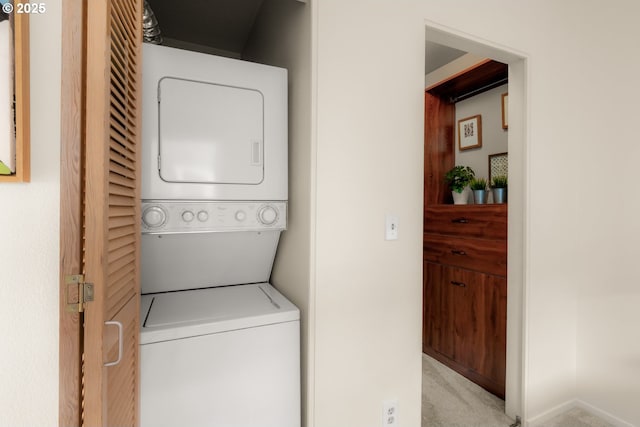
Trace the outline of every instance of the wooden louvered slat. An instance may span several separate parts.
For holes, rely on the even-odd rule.
[[[110,230],[114,230],[118,228],[135,225],[137,220],[131,216],[124,217],[110,217],[108,221],[108,227]]]
[[[132,34],[132,27],[128,21],[128,13],[122,8],[120,4],[116,2],[114,5],[114,15],[113,24],[113,28],[117,28],[121,34],[127,36],[122,38],[123,40],[130,39]]]
[[[126,136],[128,132],[117,121],[113,121],[112,128],[110,134],[111,139],[122,147],[125,151],[120,151],[117,147],[113,147],[121,154],[126,155],[126,157],[135,159],[135,147],[131,139]]]
[[[119,49],[117,50],[124,53],[128,50],[121,45],[131,38],[131,34],[125,22],[116,13],[115,18],[112,22],[112,43]],[[114,42],[113,39],[117,39]]]
[[[112,89],[111,87],[112,92],[119,92],[124,98],[126,95],[126,90],[125,86],[122,81],[122,76],[120,76],[117,72],[113,72],[117,70],[116,69],[113,65],[111,68],[111,76],[110,80],[112,85]]]
[[[130,277],[128,277],[133,271],[134,265],[128,265],[127,268],[122,269],[118,271],[113,274],[108,276],[110,284],[107,295],[113,295],[117,293],[119,289],[123,289],[127,288],[127,284],[131,283]]]
[[[133,289],[134,285],[135,284],[131,283],[126,286],[116,289],[109,294],[109,300],[110,304],[106,308],[107,315],[114,317],[118,312],[124,304],[125,304],[133,297],[139,298]]]
[[[125,121],[126,109],[126,93],[117,87],[118,83],[114,81],[114,90],[110,94],[111,98],[117,102],[112,103],[111,108],[112,108],[111,115],[112,117],[115,116],[121,121]],[[120,106],[120,108],[117,107]]]
[[[135,170],[136,164],[132,161],[115,153],[112,151],[109,156],[110,160],[130,169]]]
[[[124,76],[126,75],[126,71],[125,58],[123,53],[119,52],[113,51],[111,57],[112,61],[111,63],[112,79],[118,80],[122,81]],[[121,89],[124,89],[124,85],[120,85]]]
[[[111,94],[111,101],[112,99],[111,108],[111,116],[112,120],[117,120],[123,123],[126,122],[126,102],[125,98],[126,94],[119,91],[113,91]]]
[[[124,95],[120,93],[116,92],[113,92],[109,95],[111,95],[110,102],[111,100],[111,108],[121,112],[125,112],[127,108],[126,105],[126,100]]]
[[[117,164],[112,164],[111,163],[110,168],[111,173],[131,179],[135,178],[135,171]]]
[[[112,133],[116,132],[121,135],[124,136],[132,135],[131,127],[127,125],[127,119],[122,120],[118,118],[113,117],[110,122],[110,125],[112,129]],[[127,108],[125,106],[121,106],[122,108],[122,114],[126,115]]]
[[[109,241],[107,245],[107,251],[114,251],[124,247],[132,246],[135,242],[135,235],[126,235],[119,238],[115,239]]]
[[[135,211],[133,207],[113,206],[112,206],[109,212],[109,218],[113,218],[121,216],[135,216]],[[120,176],[118,175],[113,175],[118,177]]]
[[[132,181],[128,179],[117,174],[111,173],[110,172],[109,178],[109,182],[115,184],[134,190],[135,190],[135,182]],[[110,214],[111,216],[111,211]]]
[[[129,197],[115,196],[111,196],[110,198],[111,206],[135,206],[137,205],[136,200],[133,199]]]
[[[110,195],[117,195],[130,197],[134,197],[135,193],[134,194],[134,189],[125,187],[119,185],[113,184],[109,184],[108,189]]]
[[[113,260],[109,260],[106,271],[110,275],[122,270],[128,269],[132,266],[135,266],[135,256],[131,257],[124,257],[119,259]]]
[[[110,147],[112,152],[115,152],[128,159],[135,161],[136,155],[135,150],[129,148],[131,144],[130,140],[126,136],[126,129],[124,135],[118,132],[118,128],[112,127],[109,133],[109,137],[111,141]]]
[[[117,86],[117,88],[123,96],[126,95],[126,86],[124,82],[126,74],[126,70],[120,61],[124,60],[122,57],[116,54],[112,54],[111,78],[112,82]]]
[[[136,226],[133,226],[121,227],[110,230],[109,240],[114,239],[116,239],[123,236],[135,234],[137,230],[136,229],[137,223],[136,221]]]
[[[108,256],[111,264],[116,261],[125,259],[131,262],[135,262],[135,248],[125,246],[118,249],[108,252]]]
[[[122,46],[130,38],[126,33],[126,29],[117,18],[112,21],[111,33],[112,43],[112,50],[118,51],[124,58],[124,53],[126,52],[126,48]]]
[[[106,307],[106,311],[107,315],[113,318],[120,311],[121,307],[125,304],[132,298],[139,298],[132,288],[133,284],[129,285],[131,286],[121,288],[122,291],[117,293],[110,293],[109,298],[110,304]]]
[[[128,266],[117,273],[117,275],[109,276],[111,281],[111,285],[108,291],[107,295],[110,302],[115,302],[123,299],[127,295],[133,291],[132,287],[134,283],[130,277],[122,273],[128,273],[133,266],[128,265]]]
[[[135,16],[130,8],[125,7],[122,3],[118,2],[114,2],[114,10],[116,13],[117,17],[122,18],[122,20],[129,29],[130,35],[134,36],[136,33],[136,27],[131,23],[135,21]],[[135,36],[131,38],[135,41]],[[134,42],[131,44],[135,46]]]

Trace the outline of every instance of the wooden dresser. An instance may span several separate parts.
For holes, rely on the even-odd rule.
[[[507,205],[455,205],[439,204],[425,206],[423,252],[424,269],[423,298],[423,351],[498,396],[504,398],[506,357],[507,257]]]

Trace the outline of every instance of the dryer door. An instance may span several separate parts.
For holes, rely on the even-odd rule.
[[[165,182],[184,183],[236,184],[255,185],[264,180],[263,160],[264,102],[262,93],[256,90],[169,77],[160,79],[158,88],[159,110],[159,175]]]

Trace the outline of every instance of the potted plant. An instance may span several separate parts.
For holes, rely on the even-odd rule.
[[[502,204],[507,202],[507,175],[499,175],[494,177],[491,184],[493,196],[494,203]]]
[[[473,192],[475,204],[486,204],[487,200],[487,180],[483,178],[473,178],[470,183],[470,187]]]
[[[474,172],[469,166],[456,166],[448,171],[445,176],[445,179],[451,190],[455,204],[466,204],[469,196],[467,188],[472,179],[476,176]]]

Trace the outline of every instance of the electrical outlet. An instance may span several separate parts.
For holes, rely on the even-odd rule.
[[[382,427],[399,427],[398,416],[398,400],[387,400],[383,402],[383,418]]]

